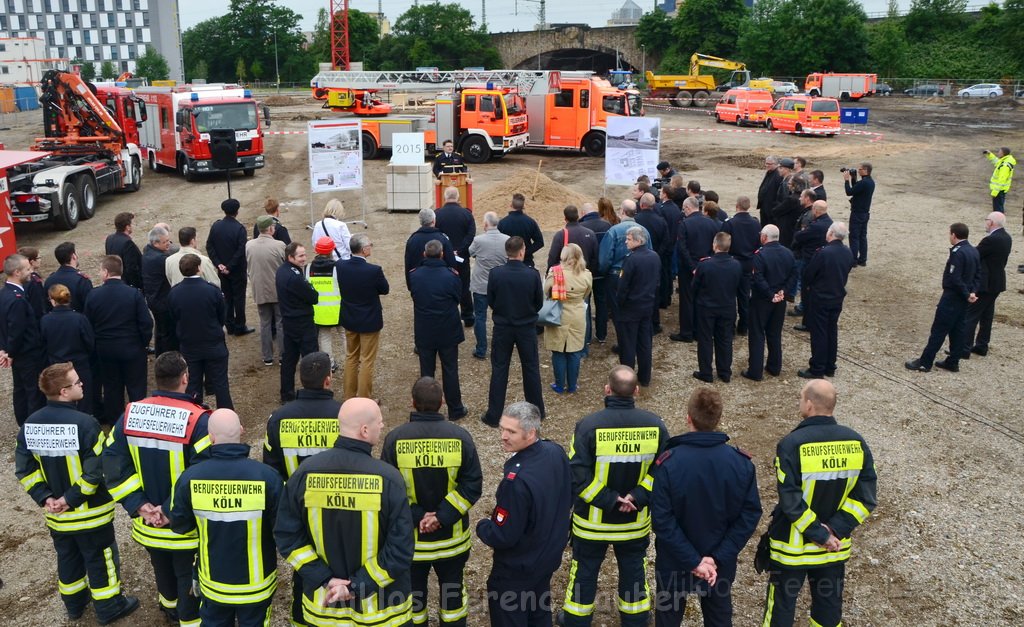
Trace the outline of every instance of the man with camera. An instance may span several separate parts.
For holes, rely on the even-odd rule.
[[[845,183],[845,191],[851,202],[851,212],[849,228],[849,243],[856,266],[866,266],[867,254],[867,227],[870,216],[870,206],[875,187],[875,183],[871,175],[873,166],[868,162],[862,162],[858,168],[841,168]],[[859,174],[860,180],[857,180]]]

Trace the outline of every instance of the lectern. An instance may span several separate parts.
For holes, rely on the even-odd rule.
[[[459,191],[459,203],[465,208],[472,211],[473,207],[472,200],[472,184],[467,173],[463,172],[443,173],[440,176],[440,183],[436,189],[435,207],[439,208],[444,205],[443,198],[443,190],[449,187],[456,187]]]

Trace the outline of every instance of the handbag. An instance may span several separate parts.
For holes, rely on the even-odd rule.
[[[545,326],[561,326],[562,307],[563,305],[562,301],[545,298],[544,302],[538,314],[538,324]]]

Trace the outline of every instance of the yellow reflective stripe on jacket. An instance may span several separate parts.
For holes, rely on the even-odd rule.
[[[41,470],[37,469],[19,480],[25,490],[28,491],[37,484],[45,482],[45,479]]]
[[[133,473],[122,483],[115,485],[109,485],[108,488],[110,494],[115,501],[121,501],[134,491],[142,489],[142,482],[139,473]]]
[[[582,539],[606,542],[615,542],[645,538],[649,535],[651,527],[649,509],[645,508],[637,512],[638,517],[635,522],[616,524],[601,523],[586,519],[574,513],[572,520],[572,532],[574,536]]]
[[[198,546],[198,536],[195,529],[184,535],[175,533],[169,528],[159,528],[146,525],[142,517],[137,517],[132,520],[132,538],[141,545],[151,548],[169,550],[196,550]]]
[[[589,503],[597,496],[604,487],[604,483],[596,474],[591,483],[585,488],[581,492],[579,496],[584,502]]]
[[[468,501],[456,490],[453,490],[445,496],[445,500],[449,502],[460,514],[465,514],[472,508],[472,504]]]
[[[394,582],[394,581],[389,572],[378,564],[377,556],[375,555],[364,563],[364,565],[371,578],[377,583],[380,588],[384,588]]]
[[[1013,172],[1016,162],[1012,155],[1007,155],[1001,158],[997,158],[994,154],[990,153],[986,157],[995,165],[990,182],[990,188],[992,195],[996,195],[1000,192],[1007,192],[1010,188]]]
[[[844,501],[840,509],[848,513],[856,519],[858,523],[862,523],[869,517],[869,512],[865,506],[860,501],[847,497]]]
[[[77,508],[58,514],[46,514],[47,527],[55,531],[66,533],[75,532],[98,528],[113,521],[115,511],[114,502],[110,501],[95,507],[89,507],[87,502]]]
[[[307,564],[317,559],[317,555],[314,551],[312,546],[308,545],[305,545],[293,551],[286,557],[286,561],[297,571]]]
[[[228,584],[211,580],[201,569],[199,575],[199,582],[203,597],[219,603],[235,605],[258,603],[273,597],[277,586],[277,574],[274,570],[269,577],[247,584]]]

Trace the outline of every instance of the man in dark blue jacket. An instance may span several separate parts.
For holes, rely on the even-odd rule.
[[[463,328],[459,323],[458,309],[462,287],[457,272],[447,266],[442,258],[443,248],[439,241],[433,239],[425,245],[425,259],[422,265],[413,269],[409,277],[414,309],[414,334],[420,362],[420,376],[434,378],[437,359],[441,361],[444,394],[450,420],[459,420],[468,412],[462,403],[458,366],[458,345],[465,340]]]
[[[657,312],[657,299],[660,282],[660,258],[658,253],[647,247],[647,233],[642,226],[637,225],[629,228],[626,234],[626,242],[629,252],[624,261],[616,295],[618,309],[616,325],[618,334],[620,363],[631,368],[636,367],[639,384],[645,387],[651,385],[653,358],[652,352],[653,336],[652,312]]]
[[[806,265],[819,249],[825,246],[827,232],[833,221],[828,212],[827,201],[817,200],[811,204],[811,220],[805,228],[794,235],[791,247],[798,265],[798,273]],[[807,310],[804,305],[800,310],[804,314],[802,324],[797,326],[796,330],[807,330]],[[805,287],[801,281],[799,287],[801,294],[801,306],[807,298]]]
[[[207,253],[218,271],[227,309],[226,324],[227,333],[233,335],[244,335],[254,332],[254,328],[246,326],[245,309],[245,296],[247,284],[247,264],[245,254],[245,246],[247,239],[246,229],[237,219],[240,206],[238,200],[229,198],[221,203],[221,208],[226,216],[212,224],[206,244]]]
[[[103,392],[102,411],[98,418],[102,424],[112,425],[125,408],[125,392],[130,402],[145,398],[147,381],[147,348],[152,337],[153,323],[142,292],[124,283],[121,278],[122,266],[121,258],[115,255],[106,255],[101,262],[101,277],[103,284],[89,293],[84,312],[92,325],[95,337],[95,347],[99,369],[98,376]]]
[[[435,240],[441,242],[443,249],[443,258],[448,266],[456,268],[455,252],[451,241],[436,225],[436,213],[431,209],[421,209],[418,215],[420,228],[411,234],[406,243],[404,258],[405,279],[407,288],[410,288],[409,273],[424,261],[423,252],[428,241]]]
[[[853,265],[853,254],[843,243],[848,234],[846,224],[835,221],[826,233],[827,244],[816,253],[805,267],[802,279],[807,291],[809,312],[808,325],[811,336],[811,355],[808,369],[799,370],[798,375],[803,378],[818,378],[835,375],[838,347],[838,323],[846,293],[846,284]]]
[[[699,263],[693,281],[693,289],[696,311],[698,370],[693,372],[693,377],[708,383],[713,382],[712,367],[712,352],[719,379],[727,384],[732,376],[733,341],[736,319],[736,302],[742,286],[742,269],[740,263],[729,255],[731,236],[727,233],[718,233],[714,238],[713,248],[714,254]]]
[[[188,364],[189,382],[187,393],[195,397],[198,403],[202,404],[204,384],[214,392],[218,408],[233,409],[229,387],[228,372],[229,353],[225,342],[224,327],[226,312],[224,297],[218,288],[202,279],[200,273],[201,259],[195,254],[186,254],[179,260],[179,268],[185,279],[171,290],[168,300],[170,314],[176,325],[176,331],[181,344],[181,352]]]
[[[608,309],[605,278],[601,273],[598,263],[592,271],[593,283],[592,293],[593,297],[592,319],[590,314],[587,318],[587,327],[585,341],[584,355],[588,354],[590,341],[595,334],[599,343],[605,343],[607,335]],[[601,217],[593,203],[584,203],[581,207],[582,215],[579,220],[580,225],[594,232],[596,242],[595,249],[599,249],[603,239],[612,225],[606,220]],[[598,251],[594,251],[595,259]]]
[[[642,194],[638,202],[638,210],[635,218],[636,222],[647,229],[653,249],[659,257],[663,264],[669,259],[675,243],[674,236],[675,231],[670,231],[667,223],[660,213],[654,209],[655,205],[655,199],[653,194],[649,192]],[[653,310],[652,315],[653,334],[657,335],[662,332],[660,321],[660,307],[656,306]],[[659,264],[659,291],[661,286],[661,268]]]
[[[155,354],[159,355],[170,350],[178,350],[178,340],[168,307],[168,296],[171,288],[166,275],[166,260],[170,253],[171,244],[168,231],[158,225],[149,232],[149,242],[143,251],[142,264],[143,289],[147,304],[153,314],[155,330]]]
[[[347,351],[344,373],[343,391],[346,399],[356,396],[373,399],[373,379],[380,332],[383,327],[383,315],[380,297],[389,293],[390,287],[381,267],[367,262],[372,250],[372,244],[368,235],[360,233],[350,239],[351,259],[337,261],[336,274],[343,305],[339,321],[346,331]]]
[[[60,267],[44,280],[44,287],[47,292],[56,283],[64,284],[69,290],[71,295],[71,308],[80,313],[84,312],[86,298],[93,287],[91,279],[78,269],[79,262],[74,242],[63,242],[55,248],[54,255]]]
[[[850,246],[856,265],[866,266],[868,241],[867,236],[867,228],[870,217],[870,210],[875,184],[872,175],[872,164],[865,162],[858,167],[857,172],[860,176],[860,180],[853,182],[851,171],[844,169],[843,173],[846,195],[850,197],[851,208],[850,223]]]
[[[760,237],[762,245],[755,253],[752,259],[752,284],[748,342],[749,352],[748,369],[741,372],[741,377],[760,382],[765,369],[774,376],[779,376],[782,368],[782,330],[786,309],[786,291],[790,284],[795,266],[793,253],[779,243],[779,228],[774,225],[764,225]],[[767,365],[765,363],[765,343],[768,347]]]
[[[511,237],[518,236],[524,241],[525,249],[524,264],[529,267],[535,267],[533,255],[543,247],[544,242],[542,233],[537,222],[525,213],[525,198],[521,193],[513,194],[509,213],[499,221],[498,227],[499,231]]]
[[[493,332],[491,358],[492,367],[489,387],[488,408],[480,420],[489,426],[497,427],[506,398],[510,365],[513,347],[518,349],[521,365],[525,398],[539,409],[543,418],[544,408],[541,384],[537,335],[535,328],[539,312],[544,300],[542,284],[538,272],[523,263],[526,247],[522,237],[514,236],[506,240],[505,247],[509,262],[490,271],[487,288],[488,306],[493,312]]]
[[[476,234],[476,226],[471,212],[459,204],[459,193],[457,188],[449,187],[444,190],[445,204],[435,212],[435,225],[446,235],[454,250],[456,257],[460,259],[456,266],[461,282],[461,315],[464,326],[472,327],[475,321],[473,298],[469,288],[471,271],[469,249]]]
[[[114,220],[115,232],[109,235],[105,241],[105,254],[121,257],[123,268],[123,280],[125,284],[137,289],[142,289],[143,285],[141,269],[142,253],[132,239],[134,214],[127,212],[123,212],[116,215]]]
[[[303,272],[307,259],[306,250],[302,245],[294,241],[285,248],[286,262],[278,269],[275,280],[284,337],[280,376],[280,393],[282,402],[288,402],[295,399],[295,372],[300,357],[318,350],[317,329],[314,323],[313,307],[319,300],[318,292],[306,281]]]
[[[5,286],[0,292],[0,367],[10,367],[13,375],[13,403],[15,416],[18,426],[23,425],[31,414],[44,406],[46,401],[38,387],[38,376],[45,366],[44,344],[39,329],[39,319],[29,303],[25,289],[31,275],[31,268],[27,258],[18,254],[11,254],[4,262]]]
[[[692,284],[694,273],[700,260],[713,254],[713,240],[719,229],[717,223],[706,216],[699,210],[699,200],[695,197],[688,197],[683,203],[684,219],[679,223],[676,241],[676,251],[679,267],[679,333],[670,335],[671,341],[694,342],[694,306]]]
[[[750,215],[749,211],[751,204],[749,197],[739,196],[736,202],[734,214],[723,223],[722,231],[731,235],[730,255],[740,263],[742,270],[740,292],[737,301],[738,318],[736,328],[737,334],[746,335],[749,324],[748,316],[754,253],[761,245],[760,235],[761,225],[757,219]]]
[[[656,463],[651,507],[653,528],[656,534],[656,580],[655,627],[680,627],[688,595],[696,592],[699,596],[705,625],[732,625],[731,588],[736,576],[738,554],[750,539],[762,514],[754,464],[747,453],[736,447],[726,445],[730,437],[717,430],[724,407],[719,392],[710,387],[697,387],[691,394],[687,407],[687,433],[672,438]]]

